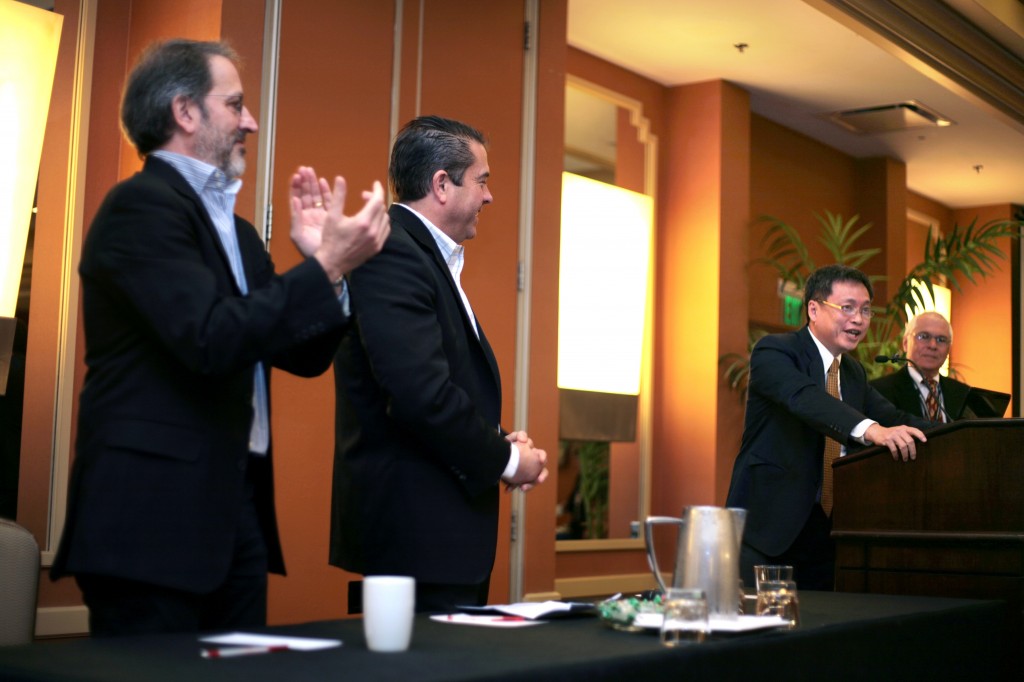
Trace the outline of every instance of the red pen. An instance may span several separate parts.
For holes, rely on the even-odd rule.
[[[251,646],[201,649],[201,656],[204,658],[216,659],[270,653],[290,650],[287,645],[275,645],[273,646]]]
[[[520,616],[502,616],[495,618],[495,620],[504,622],[509,621],[525,621],[525,618]]]

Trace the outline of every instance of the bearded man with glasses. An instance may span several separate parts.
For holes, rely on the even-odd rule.
[[[754,564],[785,564],[794,566],[794,577],[801,589],[833,590],[835,550],[831,536],[832,462],[847,450],[870,445],[885,445],[897,462],[916,458],[916,442],[927,440],[922,430],[932,424],[898,409],[868,383],[864,368],[850,354],[866,335],[871,317],[872,286],[864,272],[845,265],[828,265],[812,273],[805,286],[804,306],[809,323],[798,331],[766,336],[757,343],[751,354],[746,414],[741,447],[734,466],[726,505],[749,510],[740,557],[742,579],[752,586]]]
[[[261,627],[266,624],[268,572],[284,574],[284,560],[276,523],[269,381],[272,368],[309,378],[327,371],[351,317],[345,276],[380,251],[391,230],[380,182],[362,194],[364,205],[354,216],[342,215],[347,185],[336,177],[333,194],[311,168],[301,167],[291,180],[292,240],[303,260],[286,271],[278,272],[257,229],[233,211],[245,164],[247,136],[258,132],[257,122],[245,105],[237,55],[226,43],[175,39],[150,46],[126,78],[120,117],[125,135],[145,160],[143,169],[110,190],[85,235],[80,266],[87,371],[79,403],[76,451],[69,487],[66,522],[50,577],[74,576],[88,608],[90,633],[96,636],[212,631]]]

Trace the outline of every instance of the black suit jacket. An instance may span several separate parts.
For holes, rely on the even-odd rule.
[[[924,417],[920,393],[916,384],[905,365],[897,371],[871,381],[873,386],[899,409],[919,417]],[[970,388],[967,384],[940,375],[939,381],[944,409],[950,420],[963,419],[967,396]]]
[[[481,329],[478,339],[441,252],[421,220],[401,205],[389,208],[392,230],[381,254],[352,272],[349,283],[354,324],[345,333],[336,361],[337,408],[330,561],[336,566],[361,574],[388,573],[415,576],[419,581],[452,584],[477,584],[489,576],[495,558],[499,481],[509,459],[510,446],[499,431],[501,392],[497,363]]]
[[[248,450],[255,362],[264,362],[306,377],[328,369],[346,319],[323,269],[312,258],[279,276],[253,226],[236,216],[236,231],[250,294],[240,295],[219,239],[200,199],[173,166],[151,156],[140,173],[111,189],[85,237],[81,265],[87,372],[79,406],[76,455],[72,471],[65,528],[51,577],[75,573],[105,574],[203,594],[221,584],[229,566],[248,468],[268,550],[269,568],[277,573],[284,570],[274,514],[271,457],[251,457]]]
[[[777,556],[789,548],[806,522],[816,502],[821,481],[824,438],[829,436],[851,449],[862,445],[849,437],[855,426],[867,417],[885,426],[904,424],[925,428],[933,425],[897,409],[868,384],[864,368],[854,359],[843,354],[840,365],[841,401],[828,395],[821,356],[808,330],[806,326],[798,332],[766,336],[757,343],[751,355],[747,405],[741,448],[735,462],[727,502],[728,506],[748,509],[744,541],[766,555]]]

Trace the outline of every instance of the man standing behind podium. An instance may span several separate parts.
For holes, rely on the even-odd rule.
[[[966,384],[940,375],[939,371],[948,357],[953,338],[952,329],[945,317],[936,312],[922,312],[910,319],[907,324],[902,341],[902,347],[907,364],[896,372],[872,381],[874,387],[900,409],[935,422],[947,422],[960,417],[964,410],[970,387]]]
[[[741,448],[736,460],[726,504],[749,510],[741,553],[741,578],[752,585],[754,564],[786,564],[794,566],[794,577],[801,588],[831,590],[834,586],[834,546],[831,537],[831,463],[843,448],[869,444],[888,446],[895,460],[916,458],[916,440],[927,440],[921,430],[930,424],[897,409],[868,384],[864,368],[850,354],[868,331],[873,293],[869,278],[856,268],[832,264],[816,270],[806,281],[804,305],[809,324],[797,332],[769,335],[759,341],[751,354],[747,405]],[[834,387],[837,398],[829,392],[829,369],[838,385]]]
[[[330,561],[334,565],[359,574],[397,574],[416,578],[417,611],[449,611],[458,605],[485,604],[496,548],[500,483],[525,490],[546,480],[545,456],[522,431],[504,436],[500,433],[501,387],[495,357],[460,282],[463,260],[462,242],[475,237],[479,212],[492,201],[486,150],[482,133],[460,122],[428,115],[411,121],[396,135],[388,171],[396,202],[389,211],[393,230],[380,255],[351,273],[350,288],[355,324],[346,331],[336,361],[337,412]]]
[[[83,594],[94,636],[218,630],[265,626],[268,572],[284,573],[275,517],[268,395],[271,365],[302,376],[319,375],[330,366],[346,317],[340,283],[343,275],[380,250],[389,230],[381,185],[364,194],[365,207],[352,219],[342,215],[345,181],[337,179],[329,211],[314,206],[302,190],[313,170],[304,167],[292,180],[293,212],[292,238],[305,260],[278,275],[254,226],[232,213],[245,162],[245,138],[258,127],[245,104],[234,51],[223,43],[174,40],[149,48],[128,77],[120,114],[125,134],[146,159],[143,170],[109,191],[86,236],[80,267],[88,370],[80,400],[76,449],[64,531],[51,576],[75,575]]]

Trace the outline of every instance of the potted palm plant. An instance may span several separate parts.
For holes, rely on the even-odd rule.
[[[972,284],[992,273],[1006,256],[996,244],[997,240],[1008,237],[1019,238],[1024,221],[1019,218],[1011,220],[994,220],[979,225],[976,220],[965,227],[956,225],[949,234],[938,237],[929,234],[925,246],[925,257],[891,291],[889,300],[875,305],[875,315],[865,339],[857,346],[856,354],[872,378],[884,372],[886,367],[869,361],[877,355],[891,356],[899,350],[901,334],[907,319],[907,309],[916,312],[926,304],[921,284],[933,295],[933,282],[942,278],[951,288],[962,291],[961,278]],[[754,224],[768,226],[761,242],[766,254],[752,262],[765,264],[773,268],[782,282],[792,284],[795,289],[802,291],[807,278],[818,267],[799,232],[783,220],[770,216],[763,216]],[[826,247],[834,262],[859,268],[882,250],[876,248],[857,248],[857,240],[873,227],[871,223],[858,224],[859,216],[848,218],[826,211],[824,215],[814,214],[820,225],[819,241]],[[730,387],[745,396],[749,366],[749,350],[766,331],[752,328],[747,354],[729,353],[720,358],[724,378]],[[872,282],[884,279],[880,276],[870,276]]]

